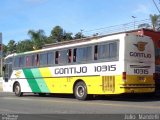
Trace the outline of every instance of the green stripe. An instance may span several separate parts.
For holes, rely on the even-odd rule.
[[[48,93],[49,91],[47,86],[41,75],[41,74],[38,68],[35,68],[31,70],[34,77],[41,91],[41,92]]]
[[[41,92],[41,91],[35,79],[34,78],[34,77],[30,69],[23,69],[24,74],[28,82],[30,87],[31,87],[33,93],[34,92]]]

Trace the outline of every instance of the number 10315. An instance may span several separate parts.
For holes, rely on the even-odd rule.
[[[148,69],[134,69],[134,74],[149,74],[149,73]]]

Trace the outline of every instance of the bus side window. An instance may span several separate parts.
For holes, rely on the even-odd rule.
[[[71,63],[72,62],[71,57],[72,59],[72,49],[69,49],[68,52],[68,63]]]
[[[43,53],[39,54],[39,64],[40,66],[44,66],[48,64],[47,62],[48,60],[48,56],[47,58],[48,54],[49,53]]]
[[[59,52],[60,51],[56,51],[55,54],[55,64],[58,64]]]
[[[95,45],[94,48],[94,60],[97,60],[98,58],[98,45]]]
[[[32,65],[32,57],[30,56],[26,56],[26,67],[28,67]]]
[[[19,59],[19,67],[24,67],[25,63],[25,56],[21,56]]]
[[[76,55],[77,51],[77,50],[76,47],[73,51],[73,62],[76,62],[77,53]]]
[[[48,65],[50,65],[54,64],[54,52],[50,51],[52,52],[48,52],[47,57],[47,61]]]
[[[39,54],[34,54],[36,55],[32,55],[32,66],[38,66],[39,64]]]
[[[16,56],[15,58],[14,65],[15,68],[19,67],[19,57]]]

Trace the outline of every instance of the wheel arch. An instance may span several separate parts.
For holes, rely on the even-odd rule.
[[[12,91],[15,92],[14,89],[15,85],[18,84],[20,85],[21,84],[17,81],[15,81],[13,85]]]

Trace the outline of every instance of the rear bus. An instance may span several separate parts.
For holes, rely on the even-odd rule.
[[[153,74],[155,73],[155,64],[154,45],[152,41],[149,37],[146,36],[126,35],[124,43],[124,58],[121,59],[124,59],[124,71],[122,74],[123,85],[122,83],[119,88],[124,90],[124,93],[151,93],[155,92],[155,82]]]

